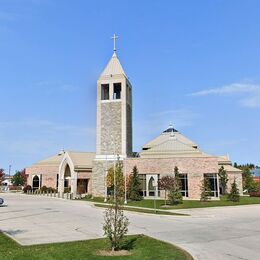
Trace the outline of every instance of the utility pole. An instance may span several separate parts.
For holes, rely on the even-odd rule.
[[[9,179],[11,175],[11,165],[9,165]]]

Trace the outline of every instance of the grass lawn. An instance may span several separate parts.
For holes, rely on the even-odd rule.
[[[107,239],[99,239],[74,242],[52,244],[29,246],[21,246],[11,239],[0,232],[0,260],[15,259],[19,260],[22,259],[26,260],[28,259],[32,260],[37,259],[41,260],[78,259],[180,259],[178,260],[187,259],[193,259],[186,252],[170,244],[159,241],[143,235],[131,236],[127,236],[121,248],[129,250],[132,254],[129,256],[97,256],[95,253],[99,250],[108,249],[109,245]]]
[[[189,216],[188,214],[184,214],[178,213],[167,212],[166,210],[162,211],[156,211],[153,209],[147,209],[139,208],[141,209],[136,208],[124,207],[126,208],[122,208],[127,211],[131,211],[143,213],[155,214],[162,215],[167,215],[184,216]],[[100,204],[93,204],[97,207],[107,208],[109,207],[108,205]]]
[[[184,200],[182,204],[177,205],[168,207],[167,208],[161,207],[165,204],[164,200],[156,200],[156,208],[161,209],[179,209],[198,208],[210,207],[223,206],[232,206],[243,205],[256,204],[260,204],[260,197],[247,197],[249,196],[240,197],[240,201],[238,202],[234,202],[228,201],[226,200],[226,196],[222,196],[219,201],[215,201],[203,202],[192,200]],[[141,201],[129,201],[127,205],[130,206],[149,208],[154,208],[154,200],[149,199],[145,199]],[[85,199],[89,201],[99,202],[103,202],[103,198],[95,198],[93,199]]]

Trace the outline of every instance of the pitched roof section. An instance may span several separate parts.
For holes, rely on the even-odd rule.
[[[126,75],[122,66],[115,52],[114,53],[100,77],[105,76],[118,75],[122,75],[126,76]]]
[[[198,145],[186,137],[181,134],[175,129],[171,126],[169,128],[164,131],[158,136],[144,145],[141,149],[145,150],[149,149],[159,144],[161,144],[168,140],[170,136],[174,135],[175,138],[179,141],[194,148],[197,148],[198,146]]]
[[[64,154],[59,154],[52,156],[45,159],[39,161],[32,165],[33,166],[42,166],[40,165],[49,166],[59,166],[64,156]]]
[[[71,159],[73,163],[75,169],[85,169],[92,168],[92,162],[95,157],[95,153],[93,152],[78,152],[68,151],[67,153]]]
[[[178,132],[170,131],[164,131],[162,134],[147,144],[140,153],[141,158],[160,158],[183,157],[208,157],[209,155],[199,150],[195,144],[191,141],[182,135]]]
[[[88,169],[92,168],[92,162],[95,156],[95,153],[93,152],[80,152],[68,151],[68,152],[59,153],[59,154],[52,156],[40,161],[36,162],[33,166],[59,166],[61,163],[65,155],[65,153],[70,157],[73,163],[75,169]]]

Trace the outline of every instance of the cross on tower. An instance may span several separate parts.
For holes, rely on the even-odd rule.
[[[117,37],[115,33],[113,36],[113,37],[110,38],[113,39],[114,43],[114,52],[116,52],[116,40],[118,39],[118,35]]]

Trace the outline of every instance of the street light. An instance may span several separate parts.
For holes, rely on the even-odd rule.
[[[126,167],[126,159],[125,157],[124,168],[125,181],[124,185],[125,183],[125,199],[124,204],[127,204],[127,185],[126,184],[127,180]]]
[[[106,144],[106,155],[105,168],[104,179],[105,193],[104,202],[107,202],[107,175],[108,171],[107,166],[107,141]]]

